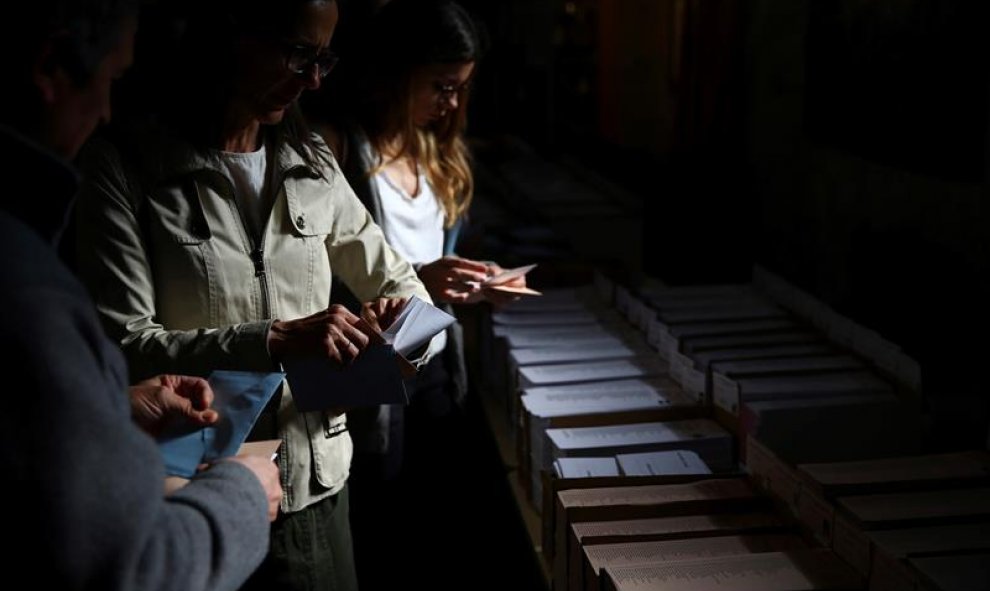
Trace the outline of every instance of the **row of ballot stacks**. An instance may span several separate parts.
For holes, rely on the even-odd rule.
[[[515,455],[513,465],[526,508],[539,513],[543,531],[535,543],[554,589],[990,589],[990,487],[990,460],[985,449],[933,454],[927,431],[919,366],[895,344],[842,316],[765,269],[756,268],[749,284],[670,286],[651,280],[635,287],[617,284],[599,272],[591,285],[545,289],[543,297],[523,300],[488,316],[481,332],[483,390],[505,424]]]

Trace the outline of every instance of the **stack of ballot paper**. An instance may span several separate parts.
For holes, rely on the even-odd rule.
[[[509,349],[508,370],[508,380],[511,391],[519,389],[519,378],[518,371],[521,367],[609,360],[651,355],[651,353],[641,339],[626,339],[603,334],[601,338],[596,337],[590,342],[578,340],[568,340],[565,344],[523,348]]]
[[[697,406],[681,393],[678,387],[670,381],[655,379],[620,380],[613,382],[539,387],[524,390],[521,400],[524,411],[523,425],[528,425],[527,439],[523,443],[529,447],[529,456],[536,471],[547,468],[552,458],[550,447],[545,444],[545,434],[556,418],[601,415],[633,414],[637,411],[655,411],[668,410],[672,418],[681,410],[684,415]],[[617,420],[613,422],[631,422]]]
[[[517,349],[510,350],[510,369],[533,365],[548,365],[643,356],[649,354],[649,348],[640,340],[636,341],[610,337],[605,337],[602,341],[593,346],[582,344],[569,343],[557,346]]]
[[[630,476],[642,476],[685,475],[695,475],[712,474],[711,470],[695,451],[685,450],[675,450],[671,451],[628,454],[617,454],[616,460],[623,475]]]
[[[758,506],[766,504],[751,485],[742,479],[703,480],[684,484],[625,486],[562,490],[557,493],[554,503],[554,588],[566,586],[572,569],[581,567],[581,547],[571,532],[572,524],[583,521],[595,521],[650,517],[670,517],[682,515],[742,511],[751,511]]]
[[[583,591],[600,591],[600,573],[601,569],[638,566],[657,566],[685,560],[786,551],[803,550],[809,547],[795,534],[757,534],[755,535],[710,537],[680,540],[637,542],[597,545],[584,547],[584,569],[574,569],[569,589]]]
[[[189,478],[195,474],[199,465],[237,454],[251,429],[268,402],[281,384],[284,374],[279,372],[268,373],[231,371],[215,371],[209,376],[208,381],[214,393],[213,407],[220,417],[215,424],[207,427],[200,427],[185,423],[176,423],[170,426],[158,438],[158,445],[164,461],[167,474]]]
[[[613,455],[651,451],[680,450],[690,450],[696,452],[714,472],[730,471],[734,467],[733,452],[733,443],[731,435],[716,423],[707,419],[646,423],[565,429],[549,429],[546,434],[552,445],[552,456],[556,458]]]
[[[659,565],[607,567],[602,572],[602,589],[609,591],[643,591],[661,589],[665,591],[807,591],[853,591],[862,588],[863,580],[832,554],[823,549],[785,552],[773,552],[715,557],[680,561]]]
[[[603,521],[585,521],[572,524],[571,529],[577,543],[584,547],[602,544],[665,540],[673,540],[785,531],[792,527],[779,515],[766,512],[743,512],[741,513],[707,514]]]
[[[814,331],[796,330],[750,334],[704,336],[681,339],[681,351],[693,358],[699,354],[707,351],[723,349],[764,347],[788,345],[807,345],[823,343],[823,335]]]
[[[610,478],[621,477],[681,477],[681,481],[713,474],[708,467],[695,452],[684,450],[630,454],[620,454],[614,457],[562,457],[552,460],[553,474],[559,479]],[[543,512],[544,500],[543,481],[538,470],[533,472],[531,480],[534,504],[538,512]],[[551,493],[561,489],[559,482],[548,481]],[[622,481],[608,482],[601,485],[618,484]],[[676,482],[671,478],[670,483]]]
[[[518,370],[520,387],[527,388],[560,384],[572,384],[599,381],[656,377],[668,374],[668,364],[658,357],[650,355],[620,359],[578,363],[565,363],[549,365],[538,365],[522,367]]]
[[[864,460],[847,462],[803,464],[797,466],[798,473],[803,477],[803,487],[810,492],[829,498],[840,496],[938,488],[952,488],[958,486],[971,486],[990,483],[990,453],[976,450],[972,451]]]
[[[455,322],[454,318],[432,305],[412,295],[394,322],[381,333],[382,342],[370,344],[350,364],[342,365],[326,357],[288,358],[282,362],[296,407],[302,411],[312,411],[343,407],[353,407],[386,404],[404,404],[407,400],[402,378],[414,375],[415,369],[406,357],[424,345],[434,336]]]
[[[782,375],[763,377],[748,377],[735,379],[735,389],[730,386],[725,389],[725,405],[730,407],[722,409],[729,412],[743,403],[770,400],[816,397],[820,398],[856,395],[873,395],[886,396],[894,393],[891,384],[870,371],[843,371],[830,373],[820,373],[804,375]],[[734,398],[732,390],[736,390]]]
[[[571,535],[576,548],[605,544],[669,540],[675,540],[734,535],[785,532],[794,528],[779,516],[768,512],[742,512],[736,513],[702,514],[596,521],[579,521],[571,524]],[[543,546],[548,558],[554,561],[557,551],[553,534],[545,532]],[[549,532],[555,531],[555,524],[550,524]],[[580,560],[575,557],[575,564]]]
[[[738,415],[740,396],[740,380],[780,377],[791,375],[807,376],[840,372],[860,371],[865,369],[865,364],[859,359],[849,355],[837,355],[725,361],[714,362],[711,366],[711,382],[713,403],[721,410],[732,415]]]
[[[588,323],[575,325],[514,327],[496,326],[493,330],[496,336],[504,339],[509,350],[570,346],[592,347],[618,345],[624,344],[632,333],[629,329],[617,324]]]
[[[558,478],[586,478],[619,476],[619,469],[615,457],[590,457],[588,458],[559,458],[553,462],[554,472]]]
[[[835,354],[836,350],[833,346],[823,342],[790,344],[775,344],[715,349],[697,352],[691,357],[699,369],[708,372],[713,364],[719,362],[770,359],[777,359]]]
[[[756,334],[793,331],[797,329],[797,325],[792,319],[784,317],[741,321],[693,322],[685,324],[677,324],[665,328],[659,321],[654,322],[648,334],[651,344],[659,350],[662,356],[667,357],[672,353],[680,351],[680,344],[682,340],[704,337]]]
[[[943,556],[948,557],[964,555],[983,554],[982,564],[990,565],[990,534],[990,523],[973,523],[940,526],[922,527],[869,532],[872,559],[870,566],[870,588],[886,590],[913,589],[921,587],[918,579],[935,578],[939,576],[920,577],[918,569],[911,566],[910,561],[928,556]],[[973,580],[969,589],[990,589],[990,572],[984,570],[982,577]],[[951,590],[953,586],[942,586]]]
[[[891,394],[872,393],[859,395],[755,401],[742,403],[739,421],[740,436],[757,438],[792,462],[798,463],[854,460],[919,452],[924,428],[923,418],[916,412],[908,408]]]
[[[835,552],[861,573],[869,573],[871,561],[869,530],[876,530],[945,524],[985,522],[990,518],[990,488],[956,489],[850,496],[837,498],[832,545]]]
[[[537,314],[515,311],[510,309],[492,314],[492,321],[496,326],[513,327],[540,326],[552,326],[556,325],[567,326],[599,323],[600,315],[591,310],[568,310],[562,311],[548,310]],[[605,314],[606,320],[609,315]],[[617,317],[611,320],[616,321]]]

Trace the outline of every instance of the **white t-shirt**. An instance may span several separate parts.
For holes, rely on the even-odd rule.
[[[254,236],[260,236],[263,229],[262,225],[267,218],[267,204],[263,202],[262,195],[266,169],[266,151],[264,145],[258,150],[250,153],[228,152],[222,151],[218,152],[220,161],[228,173],[233,182],[236,200],[241,211],[250,227],[249,229]]]
[[[444,235],[443,227],[444,215],[438,200],[424,174],[420,173],[418,182],[419,192],[416,196],[411,196],[397,184],[393,182],[384,171],[380,171],[373,177],[380,196],[383,215],[381,226],[389,244],[413,265],[433,262],[442,256]]]

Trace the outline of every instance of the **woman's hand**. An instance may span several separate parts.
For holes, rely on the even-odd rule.
[[[484,299],[493,305],[496,309],[500,309],[519,299],[519,296],[511,293],[500,291],[491,286],[487,286],[482,289],[482,295]],[[519,288],[523,288],[527,287],[525,274],[504,283],[498,284],[501,286]],[[488,266],[488,272],[490,276],[495,276],[505,271],[498,265],[493,263]]]
[[[489,275],[489,266],[480,262],[449,255],[420,267],[418,274],[434,301],[445,303],[474,303],[484,299],[481,288],[481,283],[485,281]]]
[[[295,320],[274,322],[268,336],[268,349],[273,359],[278,360],[288,357],[323,356],[342,364],[351,362],[369,344],[369,337],[359,326],[361,319],[341,305],[333,305],[326,310]]]
[[[217,412],[210,408],[214,396],[211,388],[206,380],[198,377],[175,375],[160,375],[132,385],[128,391],[132,417],[136,424],[142,429],[153,436],[160,434],[167,424],[174,420],[184,420],[198,426],[209,426],[219,419]]]

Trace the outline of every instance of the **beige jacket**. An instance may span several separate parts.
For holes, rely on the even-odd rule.
[[[332,275],[336,272],[362,302],[379,297],[415,296],[431,301],[413,268],[387,245],[382,233],[337,169],[323,171],[329,181],[320,178],[293,149],[284,147],[278,155],[277,189],[270,216],[259,240],[252,238],[239,212],[231,183],[217,160],[193,151],[188,145],[159,136],[121,154],[107,143],[96,143],[88,149],[83,162],[86,179],[77,208],[80,274],[91,290],[110,337],[118,339],[130,363],[132,380],[166,372],[205,375],[215,369],[270,371],[276,368],[267,351],[266,338],[273,319],[293,320],[329,307]],[[353,447],[348,433],[329,437],[345,420],[344,415],[296,412],[287,384],[277,418],[283,445],[279,458],[284,490],[283,511],[297,511],[342,489],[348,476]]]

